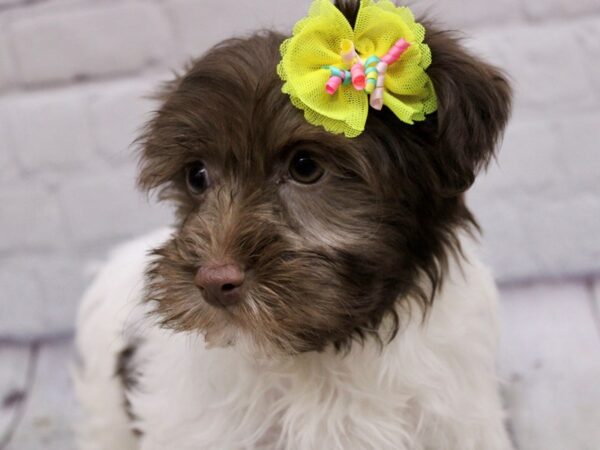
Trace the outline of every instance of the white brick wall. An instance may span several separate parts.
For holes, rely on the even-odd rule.
[[[52,190],[43,185],[27,184],[17,187],[5,186],[0,193],[0,217],[2,217],[2,232],[0,242],[0,250],[14,253],[33,252],[37,250],[47,251],[56,250],[65,239],[61,213],[55,194]]]
[[[86,105],[84,97],[75,92],[53,91],[49,93],[33,93],[13,99],[9,99],[5,104],[6,121],[14,144],[13,151],[25,172],[32,173],[82,169],[86,168],[92,158],[93,147],[89,125],[85,112]]]
[[[154,103],[144,98],[158,81],[169,77],[169,71],[224,37],[269,25],[286,29],[305,13],[309,0],[204,1],[198,0],[0,0],[0,293],[0,337],[27,337],[59,334],[71,328],[76,302],[88,278],[86,269],[115,242],[169,222],[169,209],[149,203],[133,187],[135,171],[130,144]],[[424,11],[451,28],[463,29],[469,46],[508,71],[513,77],[517,95],[515,113],[497,163],[478,183],[469,197],[485,230],[484,250],[499,279],[507,285],[525,279],[571,277],[578,281],[600,275],[600,5],[596,0],[411,0],[416,11]]]
[[[99,2],[91,2],[80,7],[33,17],[26,16],[16,19],[9,24],[8,31],[14,54],[18,79],[27,84],[63,82],[84,78],[131,73],[158,62],[165,58],[170,39],[168,24],[157,5],[147,2],[125,2],[96,6]]]

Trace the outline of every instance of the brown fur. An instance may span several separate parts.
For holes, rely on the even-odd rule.
[[[510,88],[501,72],[467,53],[451,33],[437,31],[433,25],[425,23],[434,61],[428,71],[439,99],[439,111],[413,126],[402,123],[388,110],[370,111],[365,133],[352,140],[310,125],[281,91],[282,83],[275,72],[283,36],[269,31],[223,42],[195,62],[163,90],[163,104],[142,135],[140,186],[146,190],[157,189],[177,206],[177,231],[172,240],[155,252],[156,259],[148,271],[147,299],[156,301],[161,324],[177,330],[192,330],[226,339],[239,332],[252,337],[256,343],[292,353],[324,349],[328,345],[347,348],[353,339],[374,335],[386,314],[399,323],[397,308],[408,295],[419,298],[424,312],[434,299],[435,288],[441,283],[447,256],[458,249],[456,232],[477,227],[464,202],[463,193],[473,182],[478,171],[489,162],[510,112]],[[247,300],[228,310],[215,309],[204,301],[193,280],[198,266],[223,259],[235,261],[247,269]],[[312,152],[328,173],[315,185],[300,185],[288,179],[289,158],[300,149]],[[186,165],[201,160],[207,165],[213,184],[202,196],[190,195],[185,184]],[[338,6],[353,23],[359,1],[338,1]],[[424,276],[430,281],[432,290],[422,288]]]
[[[139,374],[136,369],[134,361],[138,343],[130,345],[122,350],[118,355],[116,363],[115,375],[121,383],[124,395],[123,402],[124,409],[131,423],[134,423],[137,419],[132,409],[132,406],[128,398],[126,393],[132,391],[137,387],[138,383]],[[137,427],[132,427],[132,431],[138,438],[143,434]]]

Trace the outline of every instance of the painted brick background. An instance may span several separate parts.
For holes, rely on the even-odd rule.
[[[73,449],[72,427],[78,417],[68,372],[72,359],[71,334],[78,300],[99,263],[114,244],[170,222],[170,210],[134,190],[135,164],[131,142],[156,104],[147,98],[159,82],[220,39],[261,27],[276,27],[284,31],[305,14],[310,0],[0,0],[0,450]],[[510,73],[516,91],[515,110],[497,161],[469,193],[469,200],[484,229],[483,252],[501,284],[503,332],[499,366],[512,437],[520,450],[584,450],[600,448],[600,338],[600,2],[596,0],[408,0],[413,8],[462,33],[466,45]]]
[[[134,189],[135,163],[130,145],[155,104],[147,97],[160,80],[168,79],[171,71],[225,37],[269,25],[285,30],[307,10],[309,0],[153,0],[0,0],[0,293],[0,336],[22,339],[67,333],[72,327],[75,305],[95,265],[116,242],[169,222],[170,208],[149,201]],[[468,195],[484,229],[484,253],[504,286],[535,279],[564,278],[581,281],[594,279],[600,272],[600,3],[594,0],[433,0],[411,2],[415,10],[426,13],[450,27],[463,30],[466,45],[509,72],[516,88],[515,112],[497,162]]]

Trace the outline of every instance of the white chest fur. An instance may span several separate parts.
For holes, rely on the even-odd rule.
[[[497,295],[493,281],[469,248],[471,243],[465,241],[467,261],[452,263],[446,281],[426,321],[422,322],[417,309],[411,318],[405,317],[402,330],[393,341],[381,349],[373,342],[354,346],[349,354],[309,353],[296,357],[276,360],[254,356],[243,348],[205,349],[202,338],[160,330],[140,315],[137,307],[141,294],[145,249],[165,238],[162,233],[131,244],[121,250],[90,291],[82,307],[78,337],[78,348],[84,360],[83,369],[78,376],[78,392],[87,413],[80,436],[83,448],[105,448],[155,450],[169,448],[181,450],[267,448],[312,449],[409,449],[502,450],[511,448],[503,424],[503,414],[497,390],[494,362],[497,337],[496,308]],[[105,379],[112,356],[132,339],[141,343],[135,357],[141,373],[137,387],[127,395],[142,435],[138,442],[129,435],[127,418],[114,412],[122,403],[115,405],[120,385]],[[113,439],[107,441],[105,424],[111,422]],[[118,284],[111,280],[111,271],[120,275]]]

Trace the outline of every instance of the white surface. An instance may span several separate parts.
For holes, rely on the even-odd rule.
[[[28,397],[25,413],[17,428],[8,450],[36,450],[43,449],[69,450],[74,448],[72,427],[76,419],[77,409],[71,386],[69,367],[72,359],[71,346],[64,344],[42,346],[38,355],[35,380]]]
[[[594,317],[592,293],[585,285],[544,284],[504,291],[503,310],[503,335],[500,367],[507,384],[505,391],[512,426],[521,450],[591,450],[600,448],[600,352],[600,342],[598,316]]]
[[[26,383],[29,358],[29,348],[0,347],[0,446],[3,438],[13,424],[15,417],[26,398],[19,395],[26,392]]]
[[[572,284],[550,283],[502,289],[503,335],[500,360],[500,372],[506,382],[504,392],[512,429],[520,450],[597,450],[600,446],[600,352],[600,325],[598,314],[592,312],[592,286]],[[58,343],[43,346],[40,353],[34,386],[24,419],[18,429],[10,450],[64,450],[72,448],[70,428],[77,413],[68,377],[68,364],[72,355],[70,345]],[[24,386],[27,349],[8,350],[0,346],[0,396],[15,386]],[[600,308],[600,279],[596,284],[595,301]],[[0,427],[6,423],[8,416],[3,410],[0,416]]]

